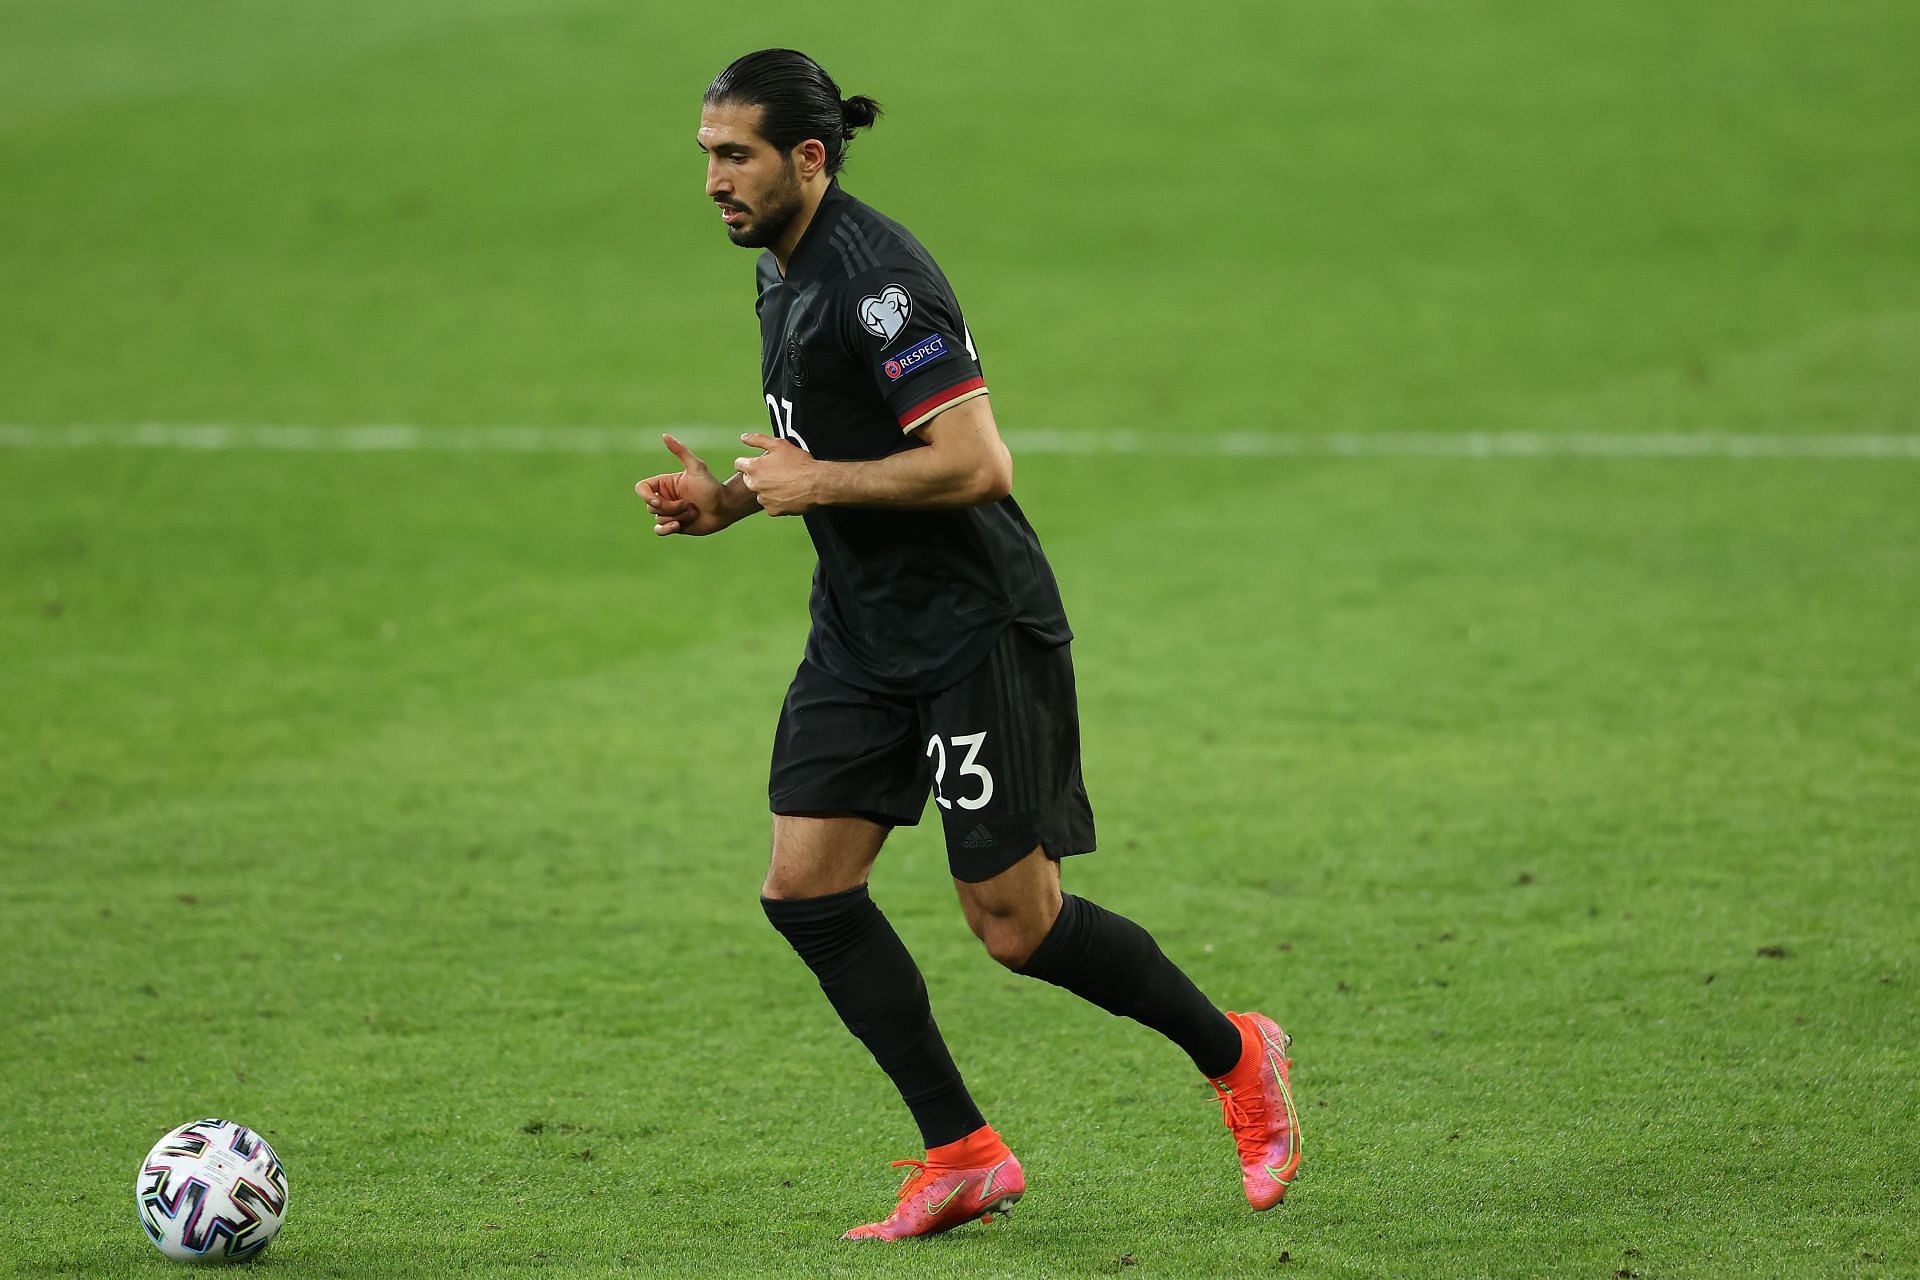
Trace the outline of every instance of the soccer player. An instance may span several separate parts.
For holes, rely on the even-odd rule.
[[[637,483],[660,535],[712,535],[755,513],[802,517],[816,549],[809,641],[778,718],[771,763],[772,853],[761,896],[766,916],[815,974],[834,1009],[896,1085],[926,1144],[887,1218],[846,1232],[848,1238],[897,1239],[939,1232],[1011,1207],[1026,1191],[1022,1166],[976,1107],[935,1024],[921,973],[867,890],[870,871],[892,827],[917,824],[930,790],[942,819],[951,872],[966,920],[997,962],[1157,1030],[1184,1050],[1215,1089],[1237,1147],[1245,1196],[1256,1210],[1279,1204],[1298,1171],[1300,1152],[1285,1033],[1266,1015],[1219,1011],[1135,922],[1061,890],[1060,860],[1095,848],[1092,814],[1082,781],[1070,630],[1049,564],[1012,491],[1012,459],[997,430],[972,336],[940,266],[908,230],[849,195],[837,182],[851,136],[880,113],[872,98],[847,97],[813,59],[773,48],[734,61],[705,90],[697,138],[706,159],[706,188],[734,245],[757,249],[761,369],[772,434],[750,433],[725,482],[677,439],[663,438],[682,468]]]

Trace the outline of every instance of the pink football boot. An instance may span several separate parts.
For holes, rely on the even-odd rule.
[[[1240,1029],[1244,1046],[1241,1061],[1224,1076],[1211,1081],[1221,1102],[1223,1121],[1234,1136],[1239,1155],[1246,1198],[1255,1210],[1265,1210],[1281,1203],[1298,1172],[1301,1156],[1297,1115],[1290,1090],[1288,1074],[1292,1064],[1286,1053],[1292,1039],[1272,1020],[1261,1013],[1226,1013]]]
[[[891,1163],[912,1168],[898,1194],[896,1208],[885,1220],[849,1229],[842,1238],[896,1240],[946,1231],[978,1218],[990,1222],[992,1213],[1007,1213],[1025,1192],[1024,1174],[1019,1162],[991,1127],[983,1127],[963,1139],[928,1151],[926,1160],[900,1160]]]

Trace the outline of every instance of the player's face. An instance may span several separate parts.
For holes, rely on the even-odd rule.
[[[762,110],[761,106],[724,103],[703,105],[697,140],[707,159],[706,193],[718,206],[730,240],[738,246],[760,248],[776,243],[802,209],[802,191],[793,156],[781,154],[757,132]]]

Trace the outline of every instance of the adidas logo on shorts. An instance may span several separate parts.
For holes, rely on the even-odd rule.
[[[963,847],[969,849],[981,849],[996,846],[999,842],[983,823],[977,825],[965,838],[962,843]]]

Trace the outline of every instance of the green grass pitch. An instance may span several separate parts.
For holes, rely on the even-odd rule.
[[[0,1],[0,441],[0,602],[0,1273],[31,1277],[172,1275],[135,1225],[133,1168],[160,1131],[206,1113],[260,1127],[288,1165],[292,1213],[258,1270],[268,1276],[1871,1276],[1920,1274],[1914,1138],[1920,1121],[1920,301],[1920,12],[1906,4],[1279,3],[1199,7],[638,6],[604,0]],[[63,448],[74,423],[759,428],[750,258],[724,244],[692,140],[699,89],[734,54],[770,43],[801,46],[892,113],[854,146],[848,187],[915,228],[954,278],[1008,431],[1154,432],[1148,453],[1018,453],[1017,491],[1052,554],[1073,620],[1101,853],[1068,864],[1069,887],[1140,919],[1222,1004],[1270,1010],[1294,1032],[1306,1166],[1283,1210],[1247,1213],[1216,1109],[1176,1049],[989,961],[959,918],[933,825],[899,834],[874,877],[979,1100],[1027,1164],[1031,1192],[1011,1220],[900,1248],[844,1247],[838,1232],[885,1210],[915,1137],[897,1100],[754,904],[765,855],[764,768],[775,708],[803,639],[809,550],[798,523],[758,520],[706,543],[655,542],[630,487],[664,452]],[[1408,433],[1893,441],[1876,457],[1221,456],[1220,434]]]

